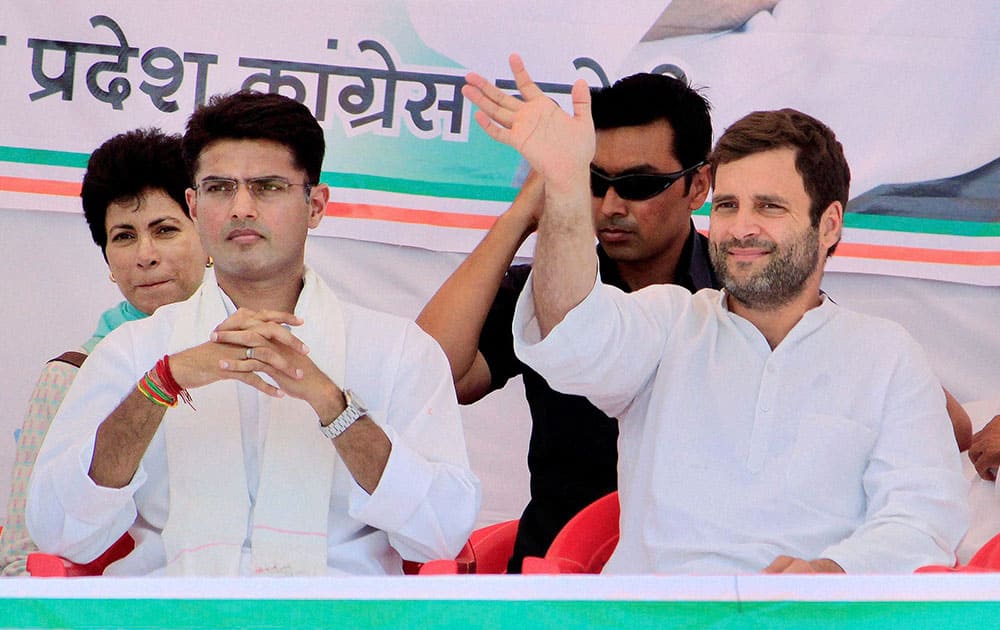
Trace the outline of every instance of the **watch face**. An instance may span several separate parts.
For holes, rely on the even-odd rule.
[[[367,414],[367,410],[361,400],[351,390],[343,390],[347,405],[340,415],[329,424],[325,426],[320,425],[322,433],[328,438],[333,439],[337,437],[353,424],[357,420]]]
[[[345,390],[345,398],[347,399],[348,407],[354,409],[358,412],[358,418],[368,412],[365,404],[358,395],[351,390]]]

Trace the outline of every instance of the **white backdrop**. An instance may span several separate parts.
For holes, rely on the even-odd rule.
[[[717,2],[630,1],[627,11],[611,11],[603,0],[505,0],[499,3],[467,0],[285,0],[276,22],[273,1],[231,3],[184,0],[142,4],[125,0],[0,0],[0,257],[3,261],[0,373],[0,520],[5,513],[14,438],[41,363],[89,338],[99,314],[119,298],[96,247],[89,241],[76,196],[86,154],[112,134],[145,124],[178,132],[195,104],[207,95],[246,86],[294,91],[322,120],[328,143],[323,178],[335,189],[328,216],[310,242],[309,261],[346,299],[412,318],[451,271],[474,245],[514,193],[520,158],[489,140],[470,120],[472,107],[455,92],[467,68],[502,83],[510,79],[505,56],[517,49],[549,93],[566,105],[568,85],[581,76],[592,85],[636,71],[682,72],[711,99],[716,133],[751,109],[794,106],[828,121],[844,142],[854,177],[852,195],[979,174],[957,192],[920,195],[916,204],[898,189],[899,205],[848,213],[845,237],[825,286],[838,303],[901,321],[925,345],[945,385],[963,402],[1000,397],[1000,338],[994,322],[1000,311],[1000,208],[995,184],[1000,153],[1000,69],[998,0],[801,0]],[[525,455],[529,427],[525,404],[516,384],[464,411],[472,465],[485,484],[482,523],[518,516],[528,494]],[[724,19],[723,7],[754,10],[734,21],[666,37],[669,24],[696,25],[698,14],[676,21],[687,7]],[[695,219],[703,229],[708,220],[702,211]]]
[[[328,145],[321,178],[334,189],[319,234],[452,252],[468,252],[515,194],[521,161],[513,150],[495,143],[471,121],[472,105],[458,91],[467,70],[475,70],[505,89],[511,85],[507,54],[518,50],[548,94],[567,107],[569,85],[580,77],[595,87],[639,70],[683,74],[711,100],[716,134],[750,110],[792,106],[828,122],[842,141],[852,170],[852,195],[868,201],[847,206],[844,239],[831,265],[837,270],[1000,286],[1000,213],[996,181],[1000,176],[1000,69],[998,0],[800,0],[630,0],[627,11],[609,11],[604,0],[507,0],[493,4],[467,0],[284,0],[279,21],[269,0],[244,0],[235,11],[231,3],[188,0],[148,3],[119,0],[6,0],[0,27],[0,209],[78,211],[76,192],[88,152],[112,134],[147,124],[180,131],[189,113],[209,95],[244,88],[278,91],[303,101],[322,122]],[[680,25],[687,35],[663,36]]]
[[[31,211],[0,211],[0,268],[4,269],[0,308],[4,329],[0,367],[0,523],[5,515],[14,447],[13,433],[20,425],[33,384],[44,361],[87,340],[103,310],[120,299],[97,247],[90,240],[82,215]],[[1000,288],[884,276],[839,273],[828,274],[824,288],[840,304],[900,321],[924,344],[944,384],[963,402],[1000,397],[1000,334],[995,323],[1000,313]],[[307,259],[346,300],[413,318],[432,293],[460,261],[462,255],[330,237],[310,237]],[[519,383],[515,383],[463,411],[472,466],[483,482],[484,502],[480,525],[518,516],[527,498],[526,447],[530,425]]]

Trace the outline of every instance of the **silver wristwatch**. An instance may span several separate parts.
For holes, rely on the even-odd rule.
[[[320,423],[320,429],[324,436],[330,439],[336,438],[346,430],[357,420],[367,414],[367,409],[359,397],[348,389],[343,391],[347,406],[341,414],[329,424],[325,426]]]

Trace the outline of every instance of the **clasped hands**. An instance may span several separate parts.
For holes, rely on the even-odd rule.
[[[303,321],[293,314],[277,311],[254,311],[241,308],[217,326],[210,335],[209,341],[170,356],[170,363],[174,378],[184,389],[194,389],[220,380],[231,379],[243,382],[270,396],[279,397],[286,395],[305,400],[321,415],[344,405],[342,391],[308,356],[309,348],[291,332],[291,327],[302,325]],[[272,378],[277,387],[260,377],[261,371]]]

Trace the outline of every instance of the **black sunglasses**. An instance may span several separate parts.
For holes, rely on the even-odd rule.
[[[673,183],[704,165],[706,162],[699,162],[686,169],[671,173],[636,173],[611,177],[595,170],[591,166],[590,184],[593,197],[603,198],[610,187],[614,188],[619,197],[625,200],[634,201],[641,201],[649,199],[668,189]]]

